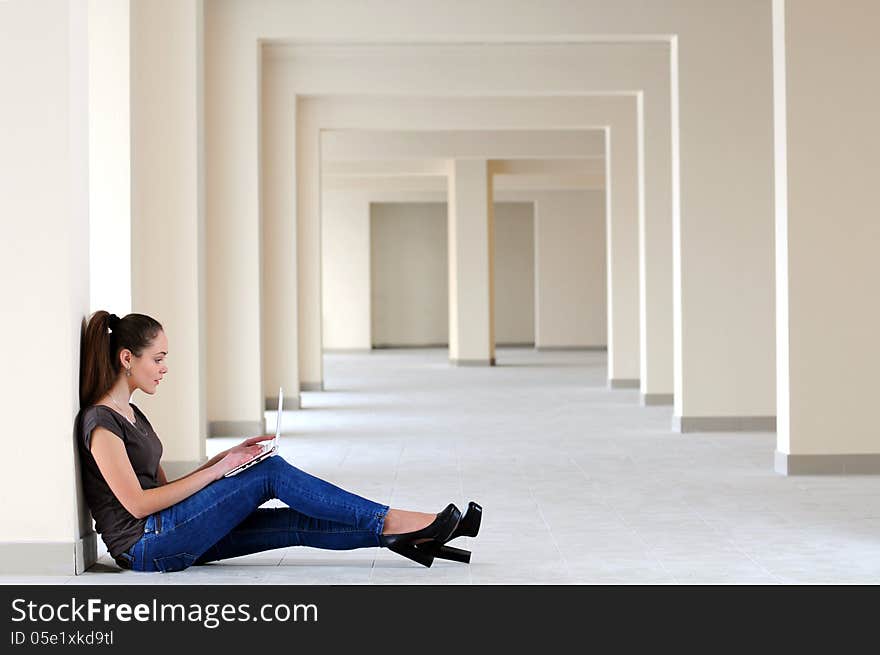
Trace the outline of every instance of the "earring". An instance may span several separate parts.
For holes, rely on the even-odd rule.
[[[126,368],[126,376],[129,377],[130,377],[132,373],[130,368]]]

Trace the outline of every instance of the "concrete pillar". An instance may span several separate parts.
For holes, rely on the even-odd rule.
[[[88,133],[88,8],[87,1],[14,0],[0,3],[0,81],[5,99],[0,104],[0,125],[5,126],[0,154],[0,296],[4,299],[0,321],[0,337],[8,347],[4,356],[7,372],[0,380],[0,396],[11,411],[5,412],[2,444],[7,464],[0,479],[0,496],[5,500],[0,532],[0,574],[72,574],[82,572],[96,560],[96,538],[81,491],[73,423],[79,407],[80,328],[89,306]],[[38,457],[32,451],[37,443],[41,449]]]
[[[262,70],[261,113],[261,253],[260,263],[261,293],[262,386],[267,410],[277,408],[278,387],[284,387],[284,409],[299,408],[299,367],[297,287],[298,270],[296,210],[297,192],[292,173],[296,154],[296,97],[285,87],[274,83],[271,61]]]
[[[156,396],[134,398],[147,414],[164,443],[163,466],[170,479],[192,470],[204,459],[206,428],[205,394],[207,381],[204,352],[204,211],[202,175],[202,4],[200,0],[162,0],[154,2],[136,2],[131,5],[131,96],[132,301],[134,311],[152,315],[163,324],[169,340],[169,374]]]
[[[132,301],[131,296],[131,129],[130,0],[89,0],[89,150],[90,190],[89,204],[90,224],[90,311],[104,309],[122,316],[131,312]]]
[[[645,168],[639,174],[639,179],[644,181],[644,188],[640,196],[645,204],[639,213],[639,257],[640,389],[642,405],[672,405],[674,384],[673,367],[673,325],[672,174],[670,119],[671,105],[669,94],[669,67],[664,72],[662,92],[638,94],[640,152],[645,153],[639,164]]]
[[[449,317],[449,357],[451,362],[458,365],[495,365],[494,325],[494,242],[494,220],[492,178],[488,161],[484,159],[451,159],[448,192]]]
[[[575,347],[604,349],[607,344],[606,253],[606,204],[604,191],[544,191],[537,194],[535,214],[536,308],[536,348],[541,349]]]
[[[330,350],[371,351],[371,223],[369,194],[359,193],[334,192],[323,194],[321,223],[322,233],[322,300],[325,316],[322,326],[324,347]]]
[[[207,410],[210,435],[256,434],[264,429],[265,396],[262,389],[261,327],[260,156],[259,47],[255,41],[236,39],[222,24],[223,18],[208,3],[205,21],[205,106],[210,109],[206,113],[206,182],[211,194],[206,209],[207,355]]]
[[[673,168],[676,174],[673,190],[673,322],[675,391],[672,427],[680,432],[730,430],[775,430],[775,352],[772,193],[772,105],[770,3],[707,4],[699,24],[678,17],[684,33],[672,42]]]
[[[640,359],[639,230],[644,204],[640,191],[642,187],[639,172],[643,169],[637,122],[637,105],[633,102],[627,104],[625,116],[615,126],[606,129],[606,221],[608,384],[610,388],[640,388]]]
[[[876,190],[880,174],[877,158],[880,146],[877,118],[880,113],[880,46],[875,35],[880,22],[880,6],[873,0],[851,0],[843,4],[824,0],[773,1],[776,195],[777,383],[778,422],[776,470],[782,474],[849,473],[880,473],[880,445],[876,418],[877,372],[880,368],[880,305],[878,301],[880,216]]]
[[[302,309],[298,317],[299,379],[300,388],[304,390],[323,390],[323,362],[321,340],[322,307],[321,288],[321,239],[320,218],[321,212],[320,137],[319,131],[307,128],[302,121],[297,120],[296,139],[296,163],[294,179],[297,185],[296,209],[297,245],[296,255],[298,275],[298,301]]]

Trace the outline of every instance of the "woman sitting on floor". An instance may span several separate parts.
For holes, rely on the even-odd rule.
[[[223,475],[262,452],[261,443],[273,435],[255,436],[217,455],[186,476],[169,483],[160,464],[162,445],[146,416],[129,400],[136,389],[153,396],[167,369],[168,340],[160,323],[146,315],[132,313],[122,318],[100,310],[92,315],[85,328],[81,358],[80,409],[76,423],[85,497],[109,553],[121,567],[141,571],[175,572],[193,565],[278,548],[297,545],[339,550],[383,546],[428,567],[436,557],[469,563],[471,553],[445,544],[458,536],[477,536],[482,508],[472,501],[464,518],[453,503],[436,515],[390,508],[347,491],[296,468],[277,455],[228,478]],[[286,508],[259,508],[273,497],[285,502]]]

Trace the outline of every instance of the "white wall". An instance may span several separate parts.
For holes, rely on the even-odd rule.
[[[5,357],[7,374],[0,381],[0,393],[5,407],[2,445],[7,465],[0,479],[0,496],[5,500],[0,528],[0,571],[22,573],[34,571],[72,574],[95,557],[94,541],[80,540],[92,530],[79,488],[73,425],[78,408],[80,325],[89,308],[88,141],[88,5],[83,1],[16,0],[0,4],[0,86],[5,101],[0,102],[0,125],[4,126],[0,163],[0,295],[4,300],[0,314],[0,336],[7,347]],[[35,442],[42,446],[38,458],[33,451]]]
[[[103,309],[122,316],[131,312],[131,149],[130,0],[89,0],[89,152],[90,188],[89,208],[90,218],[90,311]]]

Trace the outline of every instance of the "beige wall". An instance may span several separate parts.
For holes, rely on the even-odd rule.
[[[532,191],[514,190],[496,192],[495,227],[496,342],[501,343],[535,343],[535,324],[541,323],[547,336],[538,346],[605,346],[606,342],[605,253],[605,208],[603,191]],[[369,309],[363,300],[370,295],[370,279],[362,273],[370,266],[367,206],[373,198],[373,216],[378,209],[387,224],[405,217],[445,224],[446,216],[442,192],[340,191],[325,191],[323,195],[324,231],[323,249],[324,341],[327,350],[369,349],[370,343]],[[401,334],[397,341],[372,339],[374,343],[404,345],[445,343],[449,335],[442,323],[446,315],[434,317],[434,323],[418,331],[400,307],[404,297],[401,280],[416,275],[418,266],[403,251],[434,252],[426,258],[434,261],[439,251],[434,235],[432,229],[397,237],[391,230],[383,231],[381,250],[386,253],[382,297],[388,301],[382,316],[392,324],[398,321],[409,324],[395,327]],[[432,298],[445,300],[446,287],[436,270],[424,292]],[[538,243],[544,244],[543,275],[537,271]],[[541,206],[542,225],[534,218],[532,206]],[[537,315],[536,300],[545,313]]]
[[[595,191],[569,191],[565,192],[545,192],[537,195],[535,214],[537,289],[537,308],[536,347],[594,347],[607,345],[606,246],[605,193]]]
[[[446,344],[448,340],[447,209],[446,203],[373,203],[370,207],[370,237],[372,345],[377,347],[388,346],[410,346]]]
[[[876,411],[877,375],[880,369],[878,281],[880,277],[880,212],[877,199],[880,101],[880,48],[876,36],[880,20],[880,6],[872,0],[852,0],[842,4],[821,0],[775,2],[776,108],[776,202],[779,418],[777,451],[784,454],[801,455],[880,453]]]
[[[0,2],[0,81],[5,99],[0,104],[0,125],[6,126],[0,151],[0,221],[4,237],[0,241],[0,297],[4,298],[0,319],[8,372],[0,381],[0,392],[5,408],[3,438],[4,460],[9,463],[0,479],[0,496],[5,500],[0,525],[0,572],[21,574],[35,571],[72,574],[95,559],[95,543],[88,539],[92,526],[80,492],[72,425],[79,406],[78,392],[80,323],[89,309],[88,142],[88,7],[85,1],[63,3],[35,0]]]
[[[371,234],[373,346],[447,345],[448,341],[448,290],[446,252],[447,203],[373,203],[371,207],[372,233]],[[495,203],[495,311],[496,344],[534,344],[534,252],[533,213],[531,203]],[[348,320],[359,320],[353,311]],[[342,267],[345,262],[336,259]],[[348,256],[357,257],[352,251]]]
[[[500,346],[514,344],[519,345],[535,343],[535,214],[533,202],[510,203],[498,201],[498,191],[496,185],[495,219],[495,277],[495,342]]]
[[[487,157],[494,159],[546,158],[550,157],[572,159],[590,156],[604,158],[605,142],[602,129],[584,130],[473,130],[451,130],[435,129],[426,131],[398,130],[338,130],[326,129],[321,134],[322,162],[363,162],[377,159],[407,161],[426,158]]]

